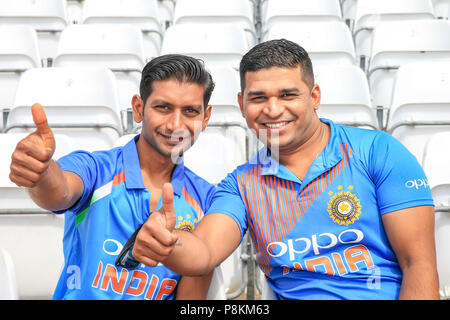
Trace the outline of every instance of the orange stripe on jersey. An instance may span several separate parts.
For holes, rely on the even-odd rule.
[[[261,176],[261,165],[255,166],[249,170],[240,174],[237,178],[239,190],[248,212],[247,221],[251,232],[251,236],[261,260],[263,270],[268,274],[270,257],[267,247],[269,243],[282,241],[300,220],[309,208],[333,182],[348,164],[348,160],[351,156],[352,152],[350,148],[345,144],[341,144],[340,148],[343,154],[343,158],[334,167],[320,175],[303,188],[303,190],[296,196],[294,185],[292,181],[281,179],[272,175]],[[339,271],[343,271],[342,267]]]
[[[116,186],[125,181],[125,174],[123,170],[122,172],[121,172],[114,176],[113,181],[113,182],[112,186]]]
[[[198,220],[202,219],[204,215],[204,213],[201,207],[197,201],[188,193],[185,187],[183,187],[182,194],[188,204],[189,204],[194,208],[197,213],[198,217]]]

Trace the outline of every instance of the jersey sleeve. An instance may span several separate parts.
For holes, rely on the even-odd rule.
[[[375,139],[372,147],[369,161],[372,161],[371,170],[372,179],[375,184],[378,204],[381,214],[417,206],[428,205],[434,205],[430,188],[425,173],[414,155],[399,141],[388,134],[384,133],[380,133]]]
[[[247,229],[247,210],[239,192],[239,187],[234,173],[231,173],[219,183],[212,198],[212,202],[207,214],[220,213],[227,215],[233,219],[237,224],[241,233],[241,241]]]
[[[97,178],[97,167],[96,162],[92,154],[88,152],[84,151],[75,151],[65,156],[60,158],[57,162],[60,167],[63,171],[67,171],[72,172],[76,174],[82,179],[84,186],[84,190],[82,195],[78,202],[71,208],[69,210],[76,214],[80,212],[86,205],[94,188],[95,183]],[[54,213],[61,213],[67,210],[56,212]]]

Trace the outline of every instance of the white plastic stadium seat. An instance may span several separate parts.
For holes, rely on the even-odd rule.
[[[263,31],[271,28],[275,24],[282,21],[289,22],[325,21],[336,20],[342,20],[342,14],[339,0],[316,0],[312,1],[308,0],[267,0],[263,7],[262,17],[263,27]]]
[[[175,7],[173,24],[198,23],[206,24],[227,23],[236,24],[249,32],[248,37],[251,44],[256,44],[256,37],[253,16],[253,10],[250,1],[246,0],[229,0],[225,1],[219,0],[178,0]]]
[[[449,165],[450,161],[450,131],[435,134],[428,140],[425,151],[423,167],[427,176],[430,187],[434,198],[436,214],[435,225],[435,231],[437,262],[440,286],[441,297],[445,299],[450,299],[450,257],[449,253],[450,235],[450,169]],[[442,212],[440,209],[447,210]]]
[[[450,166],[448,165],[450,162],[450,129],[449,131],[436,133],[429,138],[426,144],[423,161],[423,167],[428,179],[429,186],[432,192],[436,208],[441,207],[450,206]]]
[[[47,299],[51,297],[63,265],[62,244],[62,237],[64,220],[64,216],[56,216],[41,209],[31,200],[26,189],[18,186],[9,180],[9,169],[11,161],[11,155],[19,141],[23,139],[29,133],[0,134],[0,143],[2,150],[0,157],[0,243],[3,249],[7,250],[14,262],[15,273],[17,280],[17,288],[19,299]],[[55,134],[56,148],[53,159],[57,159],[73,150],[72,142],[67,136]],[[0,279],[4,274],[0,271]],[[29,268],[31,263],[34,268]]]
[[[449,19],[450,15],[449,16],[450,10],[450,0],[432,0],[432,2],[435,14],[436,17],[442,19]]]
[[[87,150],[109,149],[122,133],[122,128],[116,91],[116,83],[113,73],[106,68],[96,67],[85,68],[79,67],[56,68],[47,68],[33,69],[26,71],[22,76],[17,91],[15,102],[8,118],[6,132],[27,132],[34,131],[34,125],[30,109],[31,105],[37,102],[41,103],[47,115],[48,121],[55,133],[63,133],[71,137],[74,142],[74,147]]]
[[[207,66],[220,65],[227,65],[238,69],[241,58],[249,49],[249,44],[244,30],[238,26],[233,24],[211,24],[206,27],[200,23],[191,23],[187,24],[174,24],[167,29],[164,37],[161,54],[166,54],[173,53],[184,54],[204,60]]]
[[[170,24],[172,24],[174,14],[175,2],[176,1],[170,0],[157,0],[159,20],[166,29]]]
[[[398,70],[394,88],[387,129],[391,134],[402,142],[417,158],[419,162],[422,162],[424,148],[428,139],[435,133],[442,131],[450,131],[450,60],[446,62],[422,62],[406,64]]]
[[[66,0],[2,0],[0,3],[0,25],[8,24],[27,25],[32,27],[37,31],[39,40],[40,54],[43,59],[54,57],[60,33],[67,25],[66,18]]]
[[[82,24],[129,24],[138,27],[143,33],[145,59],[150,59],[159,55],[163,34],[163,29],[159,17],[158,5],[156,0],[129,0],[125,1],[121,0],[84,0]]]
[[[224,283],[223,273],[221,267],[222,266],[219,266],[215,268],[208,292],[207,293],[206,300],[226,300],[226,295]]]
[[[356,55],[351,32],[348,26],[343,21],[324,21],[322,22],[280,22],[271,26],[265,36],[265,40],[270,40],[284,38],[297,43],[303,47],[309,54],[314,66],[320,64],[356,64]]]
[[[0,215],[2,214],[33,211],[39,210],[38,206],[30,198],[25,188],[21,188],[14,184],[9,178],[11,160],[11,156],[18,142],[27,136],[30,133],[4,133],[0,135],[0,144],[2,147],[2,152],[0,155]],[[74,150],[72,140],[67,136],[59,134],[55,134],[56,148],[53,158],[55,160],[68,153]]]
[[[430,19],[434,19],[434,14],[433,7],[430,0],[397,0],[393,1],[389,0],[379,0],[375,1],[371,0],[358,0],[355,20],[354,24],[355,44],[358,56],[370,56],[371,50],[371,42],[373,29],[381,22],[388,21],[397,21]]]
[[[0,99],[0,133],[3,129],[3,115],[2,110],[11,108],[13,104],[18,83],[22,72],[28,69],[33,68],[40,67],[41,63],[36,32],[30,26],[0,25],[0,86],[1,90]]]
[[[212,184],[217,184],[239,165],[245,163],[245,152],[246,148],[245,137],[245,132],[234,130],[228,130],[221,128],[209,127],[199,135],[198,139],[190,149],[186,151],[184,160],[187,167]]]
[[[358,0],[340,0],[342,10],[342,14],[343,18],[347,20],[354,21],[356,16],[356,10],[358,2]]]
[[[240,110],[237,97],[240,90],[239,72],[231,67],[227,66],[222,66],[210,67],[207,65],[206,67],[210,72],[215,83],[215,87],[211,95],[210,103],[212,106],[212,113],[208,124],[219,123],[239,123],[243,125],[246,125]]]
[[[57,54],[54,63],[54,67],[97,66],[102,66],[111,69],[116,77],[120,107],[123,111],[131,106],[131,100],[133,95],[139,92],[139,87],[141,71],[144,66],[144,53],[142,35],[141,31],[136,26],[117,24],[118,25],[104,24],[88,24],[86,25],[72,25],[68,27],[62,32]]]
[[[360,68],[353,65],[321,65],[314,67],[315,81],[319,86],[321,90],[321,103],[318,111],[319,117],[328,118],[341,124],[377,129],[378,125],[375,111],[372,106],[370,93],[368,83],[365,74]]]
[[[239,294],[245,284],[244,280],[246,276],[242,273],[248,270],[242,267],[244,263],[241,258],[241,253],[246,244],[243,241],[233,252],[233,253],[224,260],[221,264],[222,273],[223,273],[224,284],[227,296],[235,296]]]
[[[49,213],[34,213],[30,214],[22,213],[4,214],[0,215],[0,242],[3,248],[9,252],[14,263],[16,276],[18,284],[18,293],[20,299],[50,299],[56,286],[64,262],[62,246],[62,242],[64,222],[64,217]]]
[[[381,23],[374,29],[372,50],[370,64],[368,71],[369,84],[372,94],[374,107],[381,106],[388,108],[390,104],[393,84],[397,70],[402,65],[412,62],[436,60],[450,60],[450,21],[444,20],[417,20],[412,23],[408,21],[384,22]]]
[[[9,253],[5,249],[1,248],[0,249],[0,300],[17,300],[19,296],[18,295],[18,286],[16,277],[15,272],[15,268],[14,263]]]

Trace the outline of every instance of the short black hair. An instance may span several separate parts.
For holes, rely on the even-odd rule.
[[[244,55],[240,63],[240,77],[241,91],[243,94],[245,87],[245,76],[246,72],[253,72],[273,67],[292,68],[301,67],[303,80],[311,90],[314,85],[314,74],[311,60],[306,50],[296,43],[285,39],[277,39],[264,42],[257,45]]]
[[[168,54],[159,56],[149,61],[143,69],[140,84],[140,94],[141,98],[145,104],[153,89],[152,85],[154,81],[163,81],[173,78],[181,82],[187,82],[196,83],[205,87],[203,100],[205,109],[208,104],[213,90],[215,86],[211,75],[206,69],[203,61],[189,56],[178,54]]]

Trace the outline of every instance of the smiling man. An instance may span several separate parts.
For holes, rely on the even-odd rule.
[[[183,277],[161,265],[153,267],[139,265],[131,272],[115,263],[117,256],[131,235],[166,202],[171,203],[172,219],[167,221],[167,228],[180,227],[191,232],[209,206],[215,188],[183,165],[183,152],[191,146],[200,132],[206,128],[211,112],[209,101],[214,85],[211,77],[200,61],[190,57],[179,55],[164,55],[152,60],[143,68],[139,95],[132,96],[132,104],[135,122],[142,123],[142,132],[124,146],[105,151],[88,152],[76,151],[56,161],[51,160],[55,147],[55,141],[42,107],[36,104],[31,107],[37,130],[19,143],[12,157],[10,179],[18,185],[27,187],[32,198],[42,208],[65,214],[64,249],[65,265],[53,297],[55,299],[159,299],[204,299],[209,287],[210,275],[200,278]],[[162,197],[163,184],[170,182],[170,197]]]
[[[321,89],[314,82],[313,68],[307,52],[295,43],[283,39],[265,42],[254,47],[243,58],[240,65],[241,89],[238,98],[242,113],[248,124],[266,144],[251,161],[239,167],[220,183],[208,213],[192,234],[166,227],[165,222],[171,215],[151,216],[138,235],[133,252],[136,259],[148,265],[155,265],[160,261],[173,270],[185,275],[200,275],[209,272],[236,249],[246,231],[250,232],[256,251],[256,259],[276,297],[282,299],[439,299],[434,240],[434,222],[433,201],[429,187],[425,183],[417,188],[407,188],[410,180],[426,180],[423,170],[413,156],[395,139],[383,132],[338,125],[329,120],[319,118],[316,112],[320,104]]]

